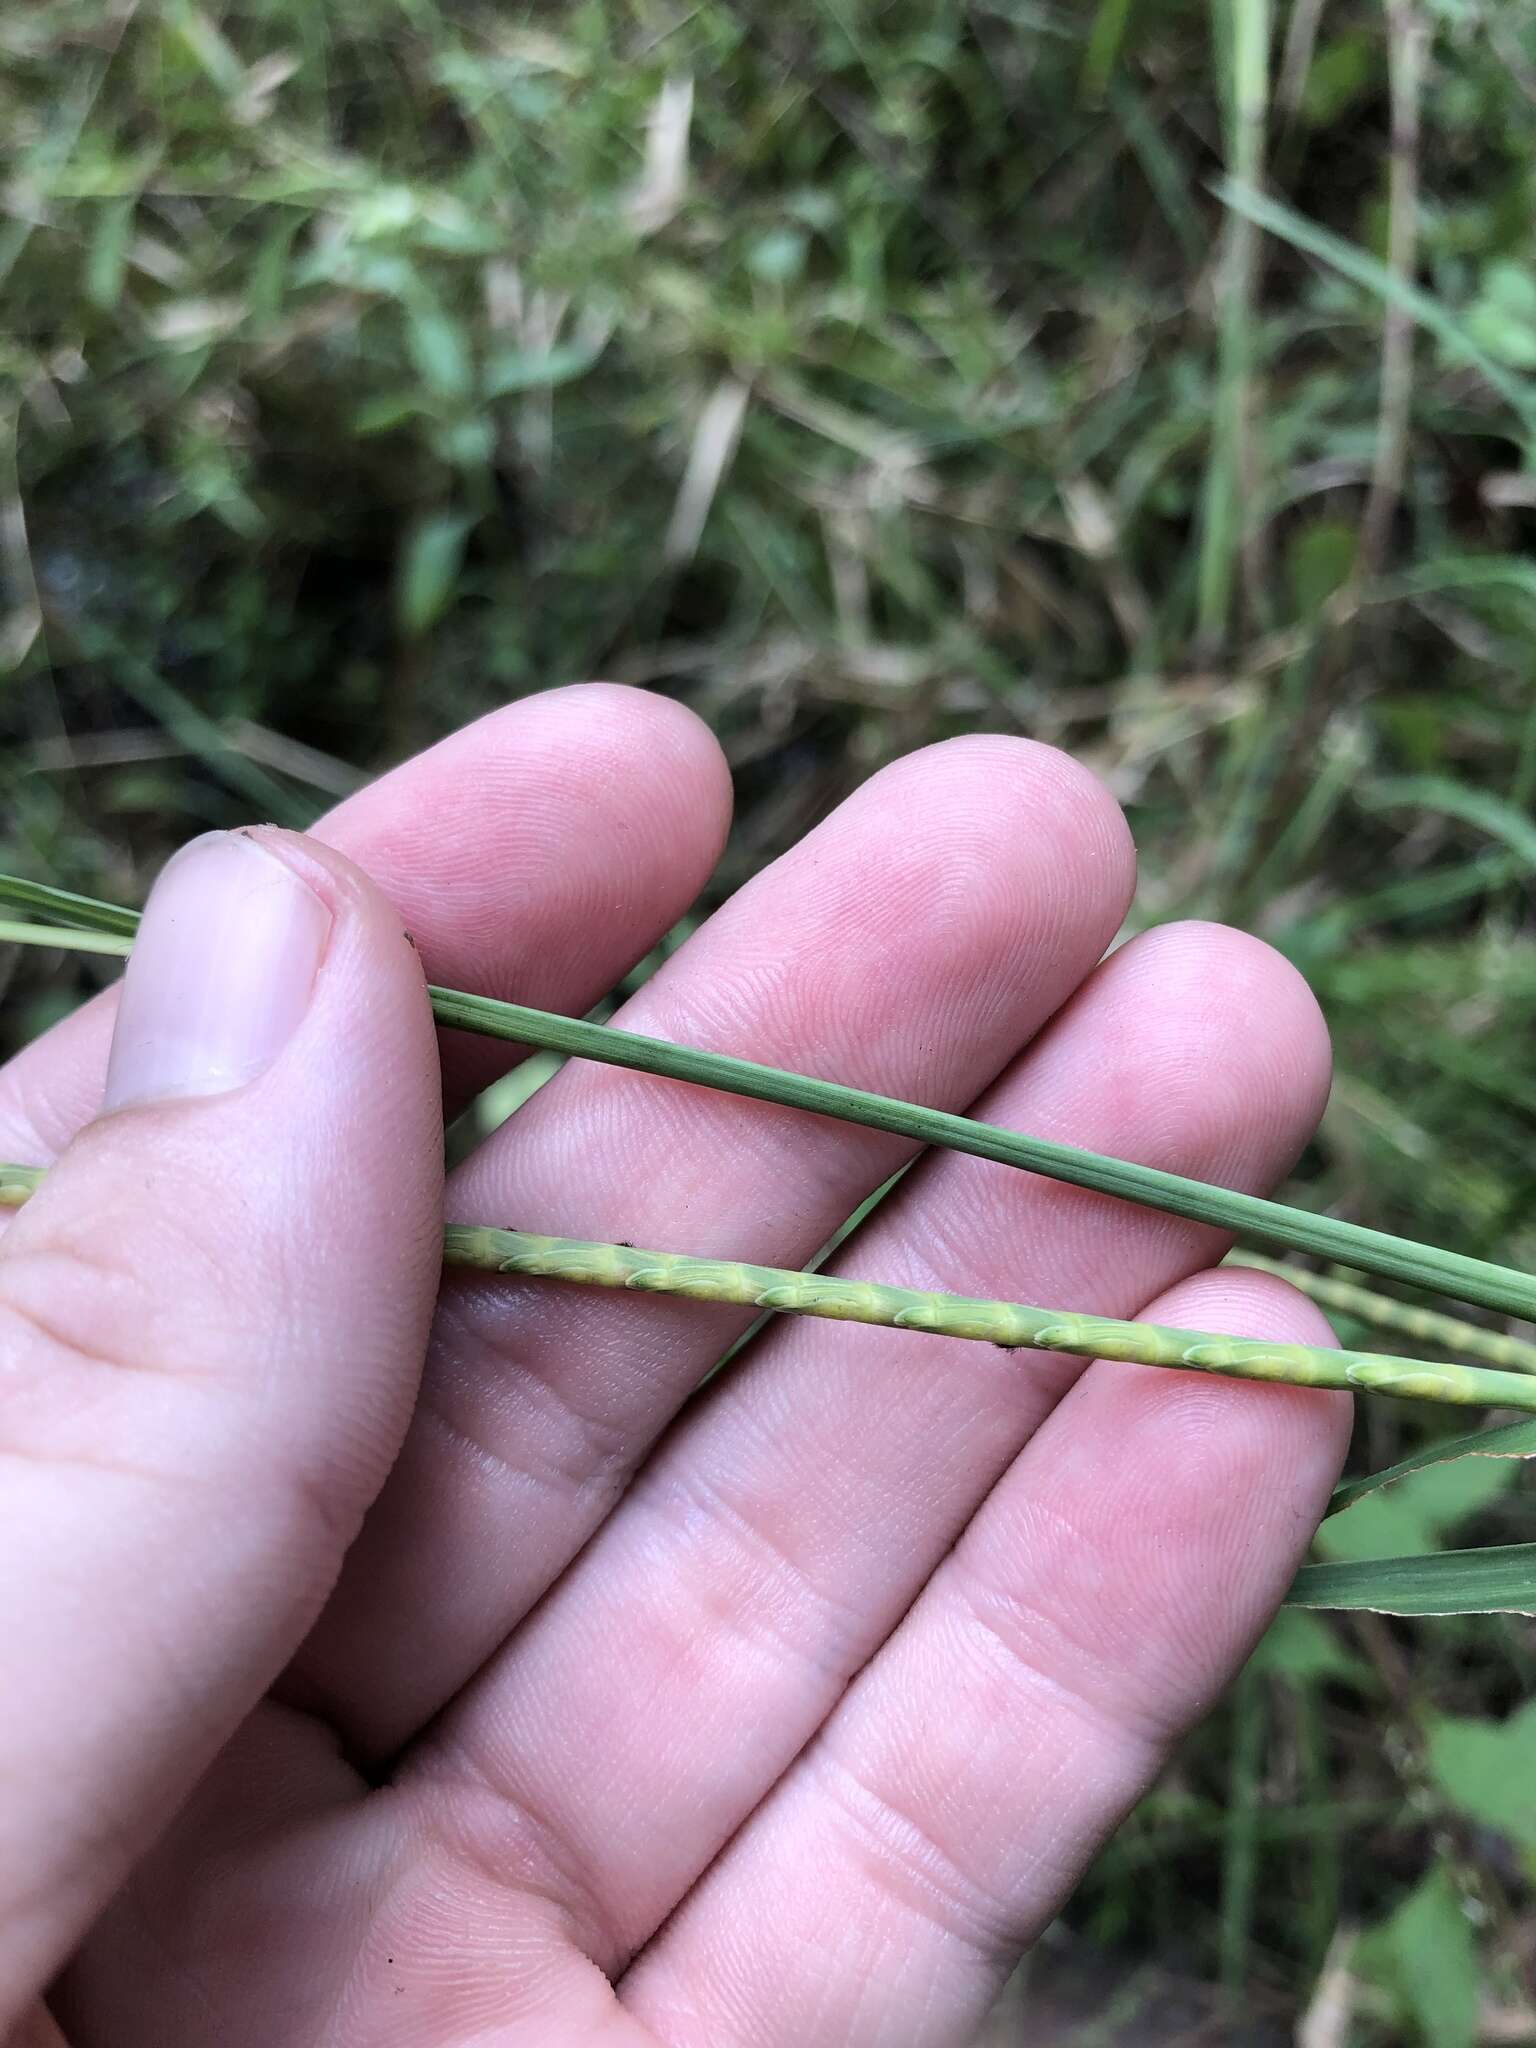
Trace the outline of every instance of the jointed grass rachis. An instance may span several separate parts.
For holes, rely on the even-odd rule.
[[[1230,1377],[1447,1402],[1510,1407],[1536,1413],[1536,1379],[1479,1367],[1236,1338],[1018,1304],[897,1288],[827,1276],[640,1248],[477,1226],[453,1225],[444,1234],[444,1264],[493,1272],[668,1295],[922,1332],[1020,1348],[1212,1373]],[[0,1206],[21,1206],[44,1178],[40,1169],[0,1164]]]

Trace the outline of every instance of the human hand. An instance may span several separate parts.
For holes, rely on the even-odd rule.
[[[138,944],[99,1118],[116,995],[94,1003],[0,1072],[0,1156],[59,1165],[0,1239],[0,1644],[0,2031],[39,2029],[42,1986],[72,2047],[497,2048],[944,2048],[969,2040],[1013,1962],[1265,1626],[1322,1509],[1349,1427],[1346,1399],[829,1323],[778,1323],[686,1409],[682,1404],[748,1320],[738,1311],[468,1275],[439,1287],[440,1068],[421,977],[580,1013],[687,908],[720,849],[729,789],[715,742],[667,701],[598,686],[530,699],[457,736],[342,806],[308,841],[270,832],[201,842],[156,887]],[[1098,965],[1129,901],[1132,849],[1113,801],[1066,757],[1020,740],[968,738],[890,767],[715,915],[630,1002],[631,1027],[942,1105],[1233,1186],[1268,1187],[1309,1136],[1327,1088],[1326,1033],[1304,984],[1259,942],[1209,925],[1154,930]],[[648,1077],[572,1063],[449,1180],[449,1217],[797,1266],[911,1153],[899,1139]],[[1329,1340],[1317,1310],[1270,1277],[1213,1270],[1214,1232],[966,1157],[925,1158],[843,1252],[840,1270],[894,1282],[1311,1342]],[[440,1076],[451,1110],[511,1053],[446,1035]]]

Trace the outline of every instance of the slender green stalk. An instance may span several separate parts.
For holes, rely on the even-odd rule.
[[[1524,1318],[1536,1318],[1536,1278],[1510,1268],[1127,1161],[1086,1152],[1053,1141],[847,1086],[474,994],[429,987],[434,1016],[445,1026],[817,1113],[1022,1169],[1190,1220]],[[134,913],[65,896],[56,914],[66,923],[104,925],[113,933]],[[7,928],[25,943],[78,944],[59,932],[26,925]],[[48,908],[51,895],[41,884],[19,884],[29,908]],[[12,878],[0,875],[0,903],[18,900]],[[89,950],[127,953],[128,945],[103,943]]]
[[[1371,1327],[1398,1331],[1419,1343],[1431,1344],[1479,1358],[1507,1371],[1536,1374],[1536,1344],[1334,1278],[1241,1250],[1227,1262],[1278,1275],[1326,1307],[1336,1308]]]
[[[444,1231],[444,1264],[495,1273],[670,1296],[953,1337],[997,1345],[1195,1371],[1254,1381],[1380,1393],[1395,1397],[1536,1411],[1536,1380],[1477,1367],[1238,1338],[1024,1305],[885,1286],[818,1274],[481,1226],[451,1225]],[[0,1164],[0,1206],[20,1207],[42,1182],[42,1169]]]
[[[445,1262],[519,1275],[660,1293],[983,1341],[1007,1348],[1026,1348],[1339,1390],[1365,1389],[1399,1397],[1514,1407],[1536,1413],[1536,1384],[1524,1377],[1476,1367],[1230,1337],[1024,1305],[919,1291],[753,1265],[472,1226],[451,1226],[445,1233]]]
[[[1391,274],[1403,284],[1411,284],[1417,268],[1421,102],[1429,26],[1414,0],[1387,0],[1387,41],[1391,110],[1388,263]],[[1397,296],[1384,302],[1377,436],[1371,485],[1363,517],[1356,575],[1364,581],[1378,576],[1385,560],[1390,533],[1406,477],[1410,442],[1415,324],[1411,309]]]
[[[1254,557],[1254,531],[1243,508],[1255,499],[1251,421],[1256,293],[1260,240],[1251,221],[1236,213],[1229,218],[1217,270],[1219,330],[1211,448],[1205,481],[1198,581],[1198,633],[1203,646],[1220,646],[1228,628],[1234,565],[1246,556],[1251,599],[1257,592],[1258,564]],[[1224,90],[1227,166],[1238,181],[1255,188],[1262,180],[1268,103],[1270,26],[1269,0],[1211,0],[1217,68]]]
[[[74,930],[63,927],[11,920],[0,920],[0,944],[29,945],[102,956],[125,957],[131,949],[131,940],[112,933]]]
[[[5,876],[0,891],[0,900],[14,909],[45,914],[51,921],[99,932],[114,932],[132,936],[137,927],[139,914],[127,908],[19,877]]]
[[[1221,1872],[1219,1953],[1222,1987],[1230,1999],[1241,2000],[1245,1991],[1252,1943],[1260,1853],[1259,1828],[1262,1777],[1269,1717],[1268,1699],[1262,1674],[1250,1665],[1239,1676],[1233,1695],[1233,1735],[1229,1771]]]

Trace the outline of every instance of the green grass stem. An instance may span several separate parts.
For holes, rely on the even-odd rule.
[[[1536,1318],[1536,1279],[1517,1270],[1128,1161],[1123,1161],[899,1099],[488,997],[429,985],[433,1012],[440,1025],[816,1113],[1004,1164],[1228,1231],[1526,1319]],[[121,922],[134,913],[61,892],[57,915],[80,924],[98,916],[105,928],[89,946],[65,931],[31,924],[0,925],[0,939],[123,955],[131,949]],[[47,908],[51,891],[0,875],[0,903],[20,900],[33,909]]]
[[[1198,579],[1198,630],[1201,643],[1209,649],[1224,642],[1229,622],[1235,566],[1250,544],[1250,516],[1242,509],[1255,500],[1254,453],[1250,422],[1260,239],[1253,222],[1235,211],[1229,218],[1216,273],[1218,340],[1211,446],[1205,480]],[[1265,152],[1271,24],[1268,0],[1211,0],[1218,75],[1223,85],[1226,155],[1231,172],[1242,185],[1257,187],[1262,179]],[[1250,599],[1258,587],[1258,564],[1249,562]]]

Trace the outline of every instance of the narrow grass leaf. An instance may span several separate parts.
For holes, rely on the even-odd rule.
[[[464,402],[472,396],[474,376],[472,360],[464,332],[426,292],[418,287],[411,294],[406,305],[406,340],[412,362],[428,388],[441,399]]]
[[[121,298],[126,270],[127,254],[134,222],[136,199],[128,197],[103,201],[98,208],[94,225],[87,244],[83,286],[86,300],[101,311],[115,310]]]
[[[1536,431],[1536,387],[1501,366],[1432,295],[1410,281],[1397,277],[1387,266],[1356,245],[1307,219],[1294,209],[1239,180],[1225,176],[1214,181],[1213,190],[1224,205],[1380,297],[1403,308],[1451,354],[1478,370],[1487,383],[1508,403],[1529,430]]]
[[[1500,553],[1434,556],[1380,580],[1365,591],[1366,602],[1436,594],[1447,591],[1512,591],[1536,601],[1536,563],[1522,556]]]
[[[474,523],[469,515],[440,511],[418,522],[407,535],[402,548],[397,581],[397,615],[402,632],[414,638],[426,633],[441,618],[457,586],[468,536]]]
[[[1329,1510],[1330,1517],[1344,1512],[1357,1502],[1417,1472],[1468,1457],[1520,1460],[1536,1457],[1536,1422],[1522,1421],[1498,1427],[1461,1434],[1429,1446],[1377,1472],[1343,1481],[1334,1489]]]
[[[1346,1611],[1367,1611],[1407,1617],[1422,1617],[1501,1612],[1536,1615],[1536,1542],[1360,1562],[1334,1562],[1304,1565],[1297,1573],[1284,1604],[1293,1607]]]
[[[1085,51],[1081,81],[1082,96],[1091,103],[1102,98],[1117,63],[1135,0],[1099,0]]]
[[[839,1084],[478,995],[428,986],[434,1014],[439,1024],[840,1119],[990,1160],[1407,1283],[1508,1314],[1536,1318],[1536,1279],[1517,1270],[1130,1162],[1117,1160],[958,1115]],[[1436,1369],[1461,1388],[1507,1381],[1515,1393],[1489,1391],[1445,1396],[1527,1407],[1532,1390],[1510,1375],[1450,1365]],[[1383,1388],[1402,1366],[1362,1354],[1353,1384]],[[80,925],[82,898],[70,896],[61,916]],[[12,879],[0,874],[0,902],[11,901]],[[38,907],[42,885],[26,884],[29,906]],[[107,928],[116,930],[121,913],[103,905]],[[1390,1390],[1406,1394],[1412,1389],[1401,1383]]]
[[[0,898],[12,908],[37,912],[51,920],[89,931],[131,936],[137,929],[139,914],[135,911],[49,885],[36,883],[21,877],[4,877]]]
[[[1490,790],[1468,785],[1443,774],[1385,778],[1359,791],[1361,807],[1374,812],[1404,807],[1432,811],[1469,825],[1506,846],[1531,870],[1536,872],[1536,825],[1525,813]]]
[[[106,634],[75,627],[75,641],[81,656],[100,663],[104,672],[110,674],[116,687],[131,698],[213,776],[265,817],[295,830],[304,830],[314,821],[315,805],[296,799],[281,781],[262,770],[239,749],[228,731],[145,661]]]
[[[509,349],[492,355],[487,362],[481,383],[482,396],[489,399],[566,384],[586,374],[597,362],[601,350],[591,346],[574,343],[543,350]]]

